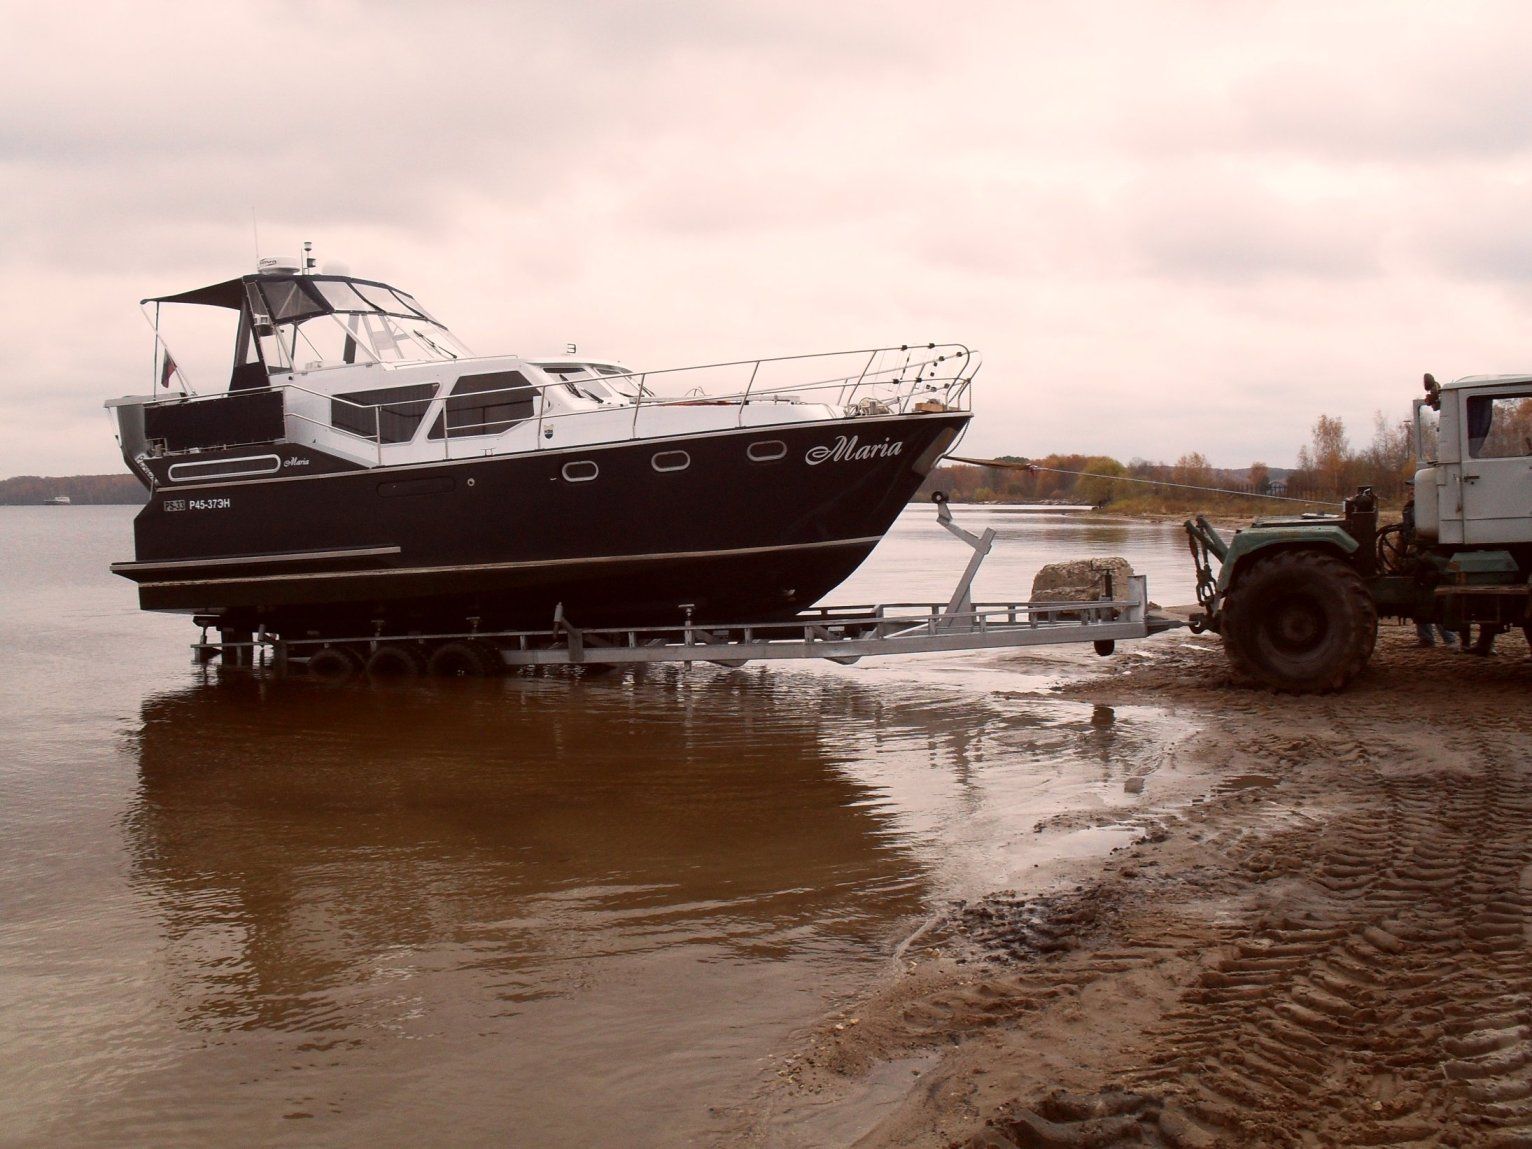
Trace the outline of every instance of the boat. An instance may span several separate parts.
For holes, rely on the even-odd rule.
[[[142,609],[194,615],[202,625],[295,638],[389,632],[439,633],[546,624],[557,613],[583,624],[791,618],[842,581],[866,558],[933,467],[965,431],[978,354],[958,344],[918,344],[643,371],[566,346],[558,355],[476,355],[410,293],[333,266],[317,272],[308,254],[301,260],[264,260],[256,272],[141,303],[156,333],[156,371],[151,392],[108,400],[124,461],[150,493],[134,524],[135,556],[110,568],[136,584]],[[173,304],[227,310],[235,338],[232,368],[208,394],[197,391],[164,341],[160,310]]]
[[[72,500],[70,496],[64,495],[56,495],[48,498],[43,501],[43,505],[54,506],[68,506],[72,505]]]

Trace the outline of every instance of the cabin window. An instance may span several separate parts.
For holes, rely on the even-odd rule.
[[[378,310],[407,318],[416,318],[416,312],[402,302],[400,297],[385,287],[357,283],[354,290]],[[423,317],[426,313],[421,309],[418,313]]]
[[[752,442],[747,449],[747,457],[754,462],[768,462],[778,460],[784,457],[787,449],[785,442],[778,440]]]
[[[594,461],[586,460],[580,460],[565,463],[560,472],[566,481],[574,483],[594,480],[599,474],[599,467]]]
[[[687,452],[678,450],[657,453],[652,458],[651,462],[654,470],[660,472],[669,472],[685,470],[690,464],[690,457]]]
[[[454,385],[442,415],[438,417],[429,434],[430,439],[441,439],[445,433],[452,438],[502,433],[534,415],[536,390],[519,371],[508,371],[461,377]]]
[[[260,284],[268,305],[270,317],[275,321],[281,323],[323,313],[325,309],[314,301],[298,280],[284,280]]]
[[[429,404],[435,397],[439,387],[435,382],[397,387],[354,392],[333,396],[331,404],[331,422],[334,427],[384,444],[408,442],[412,439],[424,418]]]
[[[311,284],[336,311],[372,311],[372,307],[351,284],[343,281],[316,279]]]
[[[1472,458],[1504,458],[1532,456],[1532,395],[1482,395],[1469,397],[1467,401],[1467,424],[1469,453]]]

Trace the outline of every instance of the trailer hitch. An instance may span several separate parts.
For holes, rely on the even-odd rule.
[[[1209,629],[1217,630],[1217,579],[1211,568],[1211,560],[1214,556],[1222,563],[1228,553],[1229,545],[1203,515],[1198,515],[1192,520],[1187,520],[1184,524],[1196,572],[1196,597],[1204,613],[1190,617],[1189,626],[1193,633],[1201,633]]]

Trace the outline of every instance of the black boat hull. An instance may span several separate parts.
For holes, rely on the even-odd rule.
[[[290,637],[371,633],[380,622],[390,630],[455,631],[476,622],[483,628],[546,627],[557,604],[576,625],[672,623],[689,607],[697,621],[741,621],[790,616],[834,588],[865,559],[970,416],[945,412],[770,427],[423,464],[313,473],[301,462],[274,475],[195,484],[160,483],[135,523],[136,560],[113,568],[139,584],[143,609],[207,615],[228,626],[259,627]],[[303,455],[281,447],[284,462]]]

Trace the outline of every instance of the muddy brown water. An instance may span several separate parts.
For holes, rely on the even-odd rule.
[[[662,669],[583,680],[551,676],[334,689],[198,671],[189,665],[190,621],[139,614],[131,588],[105,568],[130,554],[132,507],[0,508],[0,1144],[394,1143],[642,1146],[716,1142],[795,1034],[879,976],[901,938],[950,900],[1014,884],[1061,853],[1106,849],[1100,827],[1038,845],[1034,825],[1072,810],[1139,802],[1144,772],[1182,728],[1159,711],[1037,698],[1047,680],[995,653],[833,666]],[[978,584],[979,597],[1023,596],[1039,563],[1091,554],[1127,553],[1147,573],[1157,600],[1187,601],[1192,583],[1175,527],[959,510],[970,529],[994,524],[1003,537]],[[967,553],[914,508],[835,601],[944,598]]]

